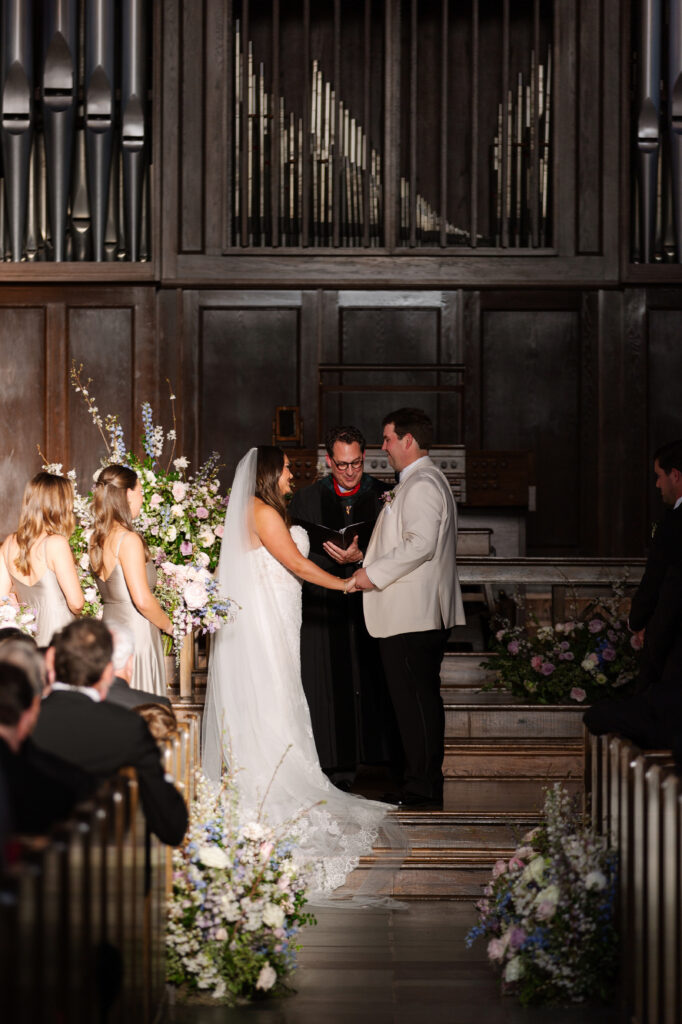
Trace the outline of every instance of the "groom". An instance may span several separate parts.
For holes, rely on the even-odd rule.
[[[381,513],[369,543],[362,568],[354,575],[354,587],[363,591],[364,616],[369,633],[378,638],[383,664],[399,727],[405,758],[405,782],[398,803],[408,808],[436,809],[442,807],[444,738],[444,712],[440,691],[440,667],[449,630],[465,620],[455,561],[457,513],[450,485],[428,456],[433,430],[429,417],[420,409],[402,408],[384,417],[382,449],[387,452],[389,462],[399,475],[399,481]]]

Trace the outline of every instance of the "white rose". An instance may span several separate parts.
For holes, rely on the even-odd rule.
[[[207,867],[224,868],[229,866],[230,862],[229,858],[225,852],[221,848],[216,845],[200,847],[196,853],[200,861]]]
[[[534,902],[537,905],[544,903],[551,904],[555,906],[558,902],[560,897],[560,892],[559,887],[555,884],[551,884],[539,892],[536,896]]]
[[[589,890],[602,890],[606,887],[607,881],[605,876],[600,870],[595,870],[588,873],[585,880],[585,887]]]
[[[187,492],[187,485],[180,481],[175,481],[172,485],[172,491],[173,497],[176,502],[180,502],[184,500]]]
[[[266,991],[272,988],[278,978],[276,972],[269,964],[265,964],[261,970],[256,985],[256,989],[260,989]]]
[[[273,928],[280,928],[284,924],[285,918],[285,914],[281,906],[269,902],[264,909],[263,914],[263,923],[267,926]]]
[[[263,839],[265,835],[265,829],[259,822],[251,822],[244,826],[241,830],[242,837],[249,840],[259,841]]]
[[[166,532],[166,539],[171,542],[176,540],[177,536],[177,531],[175,526],[171,525]]]
[[[144,470],[144,476],[148,483],[154,486],[157,482],[155,474],[151,470],[147,469],[148,470]]]
[[[511,983],[517,981],[524,975],[524,966],[520,957],[516,956],[509,960],[504,970],[504,981]]]
[[[86,601],[91,602],[97,599],[97,591],[96,587],[88,587],[84,592],[84,596]]]
[[[79,560],[79,564],[82,569],[86,571],[90,569],[90,564],[89,555],[86,553],[84,553]]]
[[[188,608],[195,610],[204,607],[208,601],[208,594],[204,586],[198,582],[191,582],[183,589],[183,596]]]
[[[177,504],[171,507],[171,515],[178,518],[183,516],[184,511],[181,505]]]
[[[210,559],[208,555],[204,552],[199,552],[197,556],[196,561],[203,567],[207,567],[210,563]]]
[[[215,940],[223,942],[227,940],[228,936],[227,930],[223,928],[219,928],[216,932],[215,936]]]
[[[199,533],[198,538],[200,544],[204,547],[208,547],[212,546],[216,539],[214,534],[210,527],[204,526]]]
[[[544,859],[540,854],[531,860],[524,870],[522,876],[523,881],[527,884],[532,881],[541,884],[544,876],[545,868]]]

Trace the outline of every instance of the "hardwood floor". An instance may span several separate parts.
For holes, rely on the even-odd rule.
[[[484,943],[467,950],[463,939],[476,918],[470,902],[417,901],[407,903],[405,910],[323,908],[317,912],[318,926],[305,930],[295,979],[296,993],[287,998],[266,1000],[236,1010],[210,1006],[170,1006],[166,1024],[384,1024],[616,1024],[617,1011],[605,1007],[521,1008],[512,998],[500,996],[497,978],[486,962]]]

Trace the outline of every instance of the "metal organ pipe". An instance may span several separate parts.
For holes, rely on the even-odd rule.
[[[44,60],[42,93],[49,219],[54,261],[62,261],[65,257],[66,223],[74,142],[74,130],[77,96],[78,0],[43,0],[43,26]]]
[[[2,103],[1,134],[12,261],[19,262],[23,255],[31,147],[34,120],[33,97],[33,51],[32,42],[33,0],[4,0],[2,7],[2,59],[1,63]]]
[[[86,31],[85,78],[85,123],[88,190],[92,231],[93,260],[101,262],[104,258],[104,245],[106,228],[110,167],[112,155],[114,123],[114,18],[115,0],[87,0],[85,8]]]
[[[146,131],[145,116],[146,87],[145,74],[147,3],[143,0],[122,0],[122,15],[121,144],[123,180],[125,235],[129,260],[137,261],[140,256],[140,243]]]

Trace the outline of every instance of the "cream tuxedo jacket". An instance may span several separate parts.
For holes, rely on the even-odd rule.
[[[385,637],[407,632],[417,632],[463,624],[465,619],[456,566],[457,511],[450,487],[445,477],[431,461],[424,461],[396,486],[394,499],[385,505],[374,528],[364,559],[364,565],[376,589],[363,594],[365,620],[369,633],[375,637]]]

